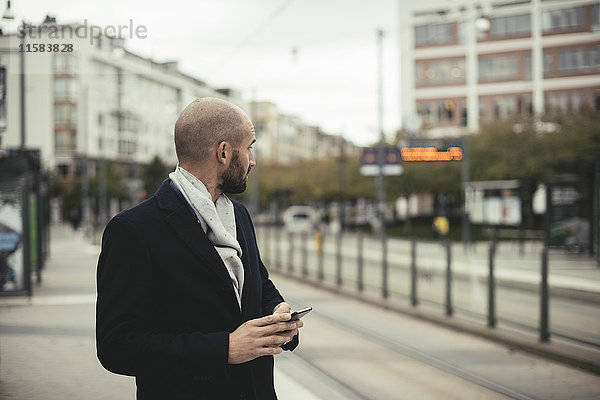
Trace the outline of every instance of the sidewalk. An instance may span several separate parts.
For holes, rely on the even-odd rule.
[[[99,246],[92,245],[79,232],[74,234],[68,226],[56,226],[52,228],[50,257],[42,275],[43,281],[41,285],[35,285],[33,297],[0,297],[0,399],[62,400],[68,398],[83,400],[118,400],[135,399],[135,383],[133,378],[113,374],[103,369],[96,357],[94,329],[95,319],[95,274]],[[283,371],[276,369],[275,374],[277,392],[281,398],[293,400],[318,400],[315,396],[298,384]]]

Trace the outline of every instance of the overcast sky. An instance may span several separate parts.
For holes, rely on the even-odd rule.
[[[175,0],[156,2],[137,0],[74,1],[70,0],[12,0],[11,5],[16,19],[38,24],[48,14],[57,18],[58,23],[85,22],[101,26],[130,24],[146,26],[147,37],[127,39],[126,48],[157,61],[178,60],[181,70],[198,78],[215,87],[230,87],[241,91],[246,100],[263,100],[275,102],[282,112],[299,116],[307,123],[320,126],[328,133],[339,134],[361,145],[378,141],[377,88],[377,28],[386,32],[383,44],[384,122],[385,133],[391,137],[400,126],[399,15],[415,4],[444,3],[444,0],[274,0]]]

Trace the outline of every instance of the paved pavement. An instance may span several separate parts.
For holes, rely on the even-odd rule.
[[[66,226],[53,227],[50,258],[43,274],[43,283],[35,288],[33,298],[0,298],[0,399],[34,399],[55,400],[67,398],[86,399],[135,399],[135,385],[132,378],[115,375],[103,369],[96,358],[94,337],[95,269],[99,248],[85,240],[81,234],[73,234]],[[282,358],[275,371],[276,387],[281,399],[297,400],[334,399],[331,397],[314,393],[328,393],[325,388],[321,391],[309,390],[297,381],[295,371],[301,372],[290,360]],[[548,353],[567,352],[600,364],[600,352],[583,347],[576,348],[559,340],[555,340],[549,344],[539,345]],[[496,335],[507,335],[523,343],[523,347],[536,347],[536,338],[509,331],[495,330]],[[444,324],[453,324],[448,319],[440,318]],[[585,274],[597,273],[592,267]],[[314,335],[315,340],[322,335]]]
[[[135,398],[135,384],[133,378],[113,374],[103,369],[96,358],[94,330],[95,318],[95,271],[99,247],[91,244],[79,233],[73,233],[66,225],[52,228],[50,257],[43,273],[43,284],[34,287],[34,294],[31,298],[21,297],[0,297],[0,399],[37,400],[62,400],[71,398],[81,400],[114,400]],[[299,400],[317,400],[315,396],[293,380],[285,371],[277,370],[275,374],[277,391],[282,399]]]

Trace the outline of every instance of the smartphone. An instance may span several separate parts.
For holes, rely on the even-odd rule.
[[[307,314],[312,310],[312,307],[308,307],[303,309],[302,309],[292,312],[291,316],[291,320],[298,320]]]

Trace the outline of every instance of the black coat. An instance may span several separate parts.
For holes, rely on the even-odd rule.
[[[97,274],[98,293],[96,322],[97,354],[103,366],[112,372],[136,377],[138,399],[240,399],[240,391],[246,391],[249,399],[276,399],[273,382],[273,356],[261,357],[245,364],[235,366],[227,364],[229,334],[245,321],[271,314],[275,306],[284,300],[269,278],[268,273],[260,258],[253,226],[246,207],[234,201],[238,240],[243,250],[244,282],[241,313],[230,277],[223,262],[180,193],[176,192],[167,179],[151,198],[113,218],[105,228]],[[298,344],[297,337],[287,347],[292,349]]]

